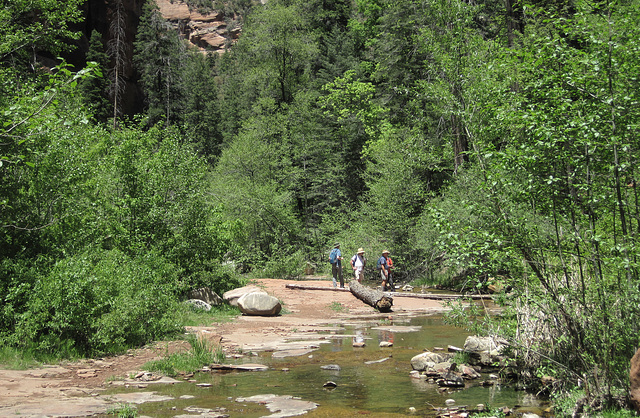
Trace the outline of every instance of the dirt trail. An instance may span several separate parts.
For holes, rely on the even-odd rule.
[[[163,357],[168,353],[187,350],[190,346],[184,341],[167,342],[159,342],[147,347],[131,351],[125,355],[109,358],[86,360],[24,371],[0,370],[0,417],[10,416],[33,417],[78,417],[104,413],[114,403],[100,394],[113,382],[136,374],[146,362]],[[227,353],[250,349],[258,349],[277,344],[293,333],[311,331],[328,324],[333,324],[356,317],[371,316],[391,317],[441,312],[444,308],[439,301],[395,297],[393,311],[387,314],[381,314],[356,298],[348,291],[286,289],[288,283],[304,284],[306,282],[271,279],[262,279],[255,283],[282,302],[285,314],[274,317],[240,316],[231,322],[200,327],[192,327],[191,331],[198,332],[220,341]],[[311,285],[332,288],[331,280],[310,280]]]

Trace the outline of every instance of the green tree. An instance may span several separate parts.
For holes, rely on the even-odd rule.
[[[106,53],[102,40],[102,35],[94,29],[91,34],[89,45],[89,49],[86,55],[86,60],[97,64],[96,71],[100,71],[96,76],[82,81],[81,88],[85,97],[85,101],[87,105],[92,111],[95,120],[101,122],[106,122],[113,114],[110,102],[108,97],[109,81],[106,76],[109,62],[109,57]]]
[[[288,125],[284,116],[274,113],[268,116],[257,116],[246,122],[241,132],[229,147],[224,150],[213,173],[212,186],[214,197],[223,207],[228,221],[239,220],[244,227],[245,235],[242,252],[234,256],[253,266],[261,266],[268,262],[283,263],[285,258],[299,251],[300,235],[300,224],[295,212],[296,201],[292,192],[294,182],[298,177],[297,170],[292,167],[286,141]],[[274,109],[274,102],[267,105]]]
[[[298,5],[287,5],[283,2],[276,1],[268,3],[261,8],[254,10],[248,18],[242,36],[227,59],[235,61],[235,66],[222,67],[230,69],[222,74],[230,76],[224,95],[239,95],[241,108],[233,108],[234,117],[248,118],[252,110],[251,103],[255,103],[260,98],[268,98],[274,100],[278,105],[291,103],[296,92],[303,87],[308,80],[310,68],[317,51],[317,46],[313,33],[307,29],[307,19]]]
[[[222,144],[222,135],[220,126],[221,112],[218,97],[218,86],[215,78],[217,74],[216,69],[217,57],[210,55],[204,55],[199,52],[190,52],[188,56],[183,74],[184,84],[184,93],[181,99],[183,103],[179,106],[183,109],[181,118],[185,130],[185,134],[194,145],[199,153],[213,162],[220,155]]]
[[[81,21],[83,0],[58,1],[42,0],[3,0],[0,4],[0,62],[5,66],[11,66],[26,71],[39,71],[39,65],[40,54],[49,54],[56,57],[61,53],[75,48],[70,41],[80,38],[80,33],[71,29],[73,24]]]
[[[638,317],[637,261],[635,169],[631,161],[637,160],[638,144],[634,133],[639,116],[635,107],[637,87],[637,4],[611,4],[605,8],[584,2],[575,2],[576,12],[569,18],[539,14],[528,16],[530,22],[519,48],[504,56],[508,71],[495,74],[508,79],[492,84],[495,88],[486,109],[493,117],[495,127],[486,128],[478,138],[478,163],[483,177],[476,184],[486,195],[487,204],[480,205],[470,199],[461,203],[467,212],[473,213],[476,222],[463,225],[441,212],[436,220],[443,229],[442,240],[452,257],[484,260],[483,271],[494,273],[506,265],[514,292],[507,321],[501,323],[503,332],[509,329],[524,365],[541,374],[554,374],[570,389],[583,382],[587,404],[612,405],[619,391],[626,393],[628,382],[628,362],[638,345],[637,331],[628,319]]]
[[[183,79],[184,65],[187,55],[186,45],[180,39],[178,34],[161,15],[157,6],[153,1],[147,1],[144,6],[134,45],[134,62],[141,75],[140,80],[146,99],[147,108],[146,112],[151,126],[162,119],[167,126],[173,125],[179,119],[181,112],[181,99],[184,93]]]

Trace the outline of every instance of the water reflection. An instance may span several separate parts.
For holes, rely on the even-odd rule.
[[[410,378],[411,358],[426,349],[431,350],[435,347],[462,346],[467,336],[463,330],[445,325],[440,317],[422,317],[395,324],[387,321],[356,323],[322,332],[326,339],[314,352],[305,356],[277,358],[270,352],[259,353],[258,357],[249,357],[232,361],[266,364],[271,368],[265,372],[197,373],[198,382],[212,383],[211,388],[204,390],[190,383],[152,389],[174,397],[175,401],[141,405],[139,413],[154,416],[173,416],[190,404],[205,408],[225,407],[230,416],[256,417],[271,415],[263,406],[234,400],[264,394],[288,395],[319,404],[318,408],[307,413],[308,417],[330,416],[335,417],[352,416],[363,413],[373,416],[406,416],[413,407],[417,416],[433,416],[435,408],[445,407],[447,400],[454,401],[456,405],[474,407],[478,404],[513,407],[517,406],[540,407],[541,403],[534,395],[516,391],[513,387],[497,385],[486,387],[472,381],[462,390],[443,389],[428,380]],[[340,370],[325,370],[320,366],[337,364]],[[328,380],[336,383],[336,388],[323,387]],[[381,348],[381,342],[392,342],[393,347]],[[182,395],[196,396],[190,400],[180,399]],[[364,342],[364,347],[354,347],[354,342]]]

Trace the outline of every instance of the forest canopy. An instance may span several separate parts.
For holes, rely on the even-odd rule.
[[[639,151],[640,2],[632,0],[605,2],[532,0],[528,2],[440,0],[286,0],[218,2],[201,0],[190,5],[204,12],[223,8],[227,15],[242,13],[242,34],[222,55],[189,47],[152,1],[147,1],[135,29],[119,16],[123,1],[113,0],[113,24],[106,33],[82,33],[73,29],[84,18],[80,1],[4,1],[0,20],[0,343],[22,349],[65,356],[118,352],[173,332],[179,327],[171,313],[188,290],[207,285],[220,293],[240,283],[245,273],[268,277],[299,277],[309,264],[326,273],[328,250],[338,241],[346,254],[363,246],[372,257],[389,248],[403,283],[440,285],[465,292],[482,291],[495,284],[509,291],[499,297],[506,308],[500,318],[486,318],[480,326],[485,333],[506,338],[531,376],[550,375],[557,379],[557,392],[587,385],[586,396],[610,404],[619,402],[628,387],[628,362],[638,346],[638,238],[640,218],[635,167]],[[125,83],[134,84],[145,105],[130,115],[121,109]],[[89,46],[83,68],[74,68],[62,58],[83,36]],[[137,33],[130,45],[118,36],[126,30]],[[121,69],[134,68],[135,78],[125,80]]]

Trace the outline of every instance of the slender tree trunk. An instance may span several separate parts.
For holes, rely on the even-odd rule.
[[[112,61],[112,67],[109,72],[111,84],[110,87],[110,94],[113,105],[113,128],[116,129],[118,117],[122,114],[122,105],[121,100],[125,89],[124,70],[126,63],[126,42],[125,35],[126,23],[124,6],[122,0],[115,0],[109,31],[111,37],[107,44],[107,53],[110,57]]]

